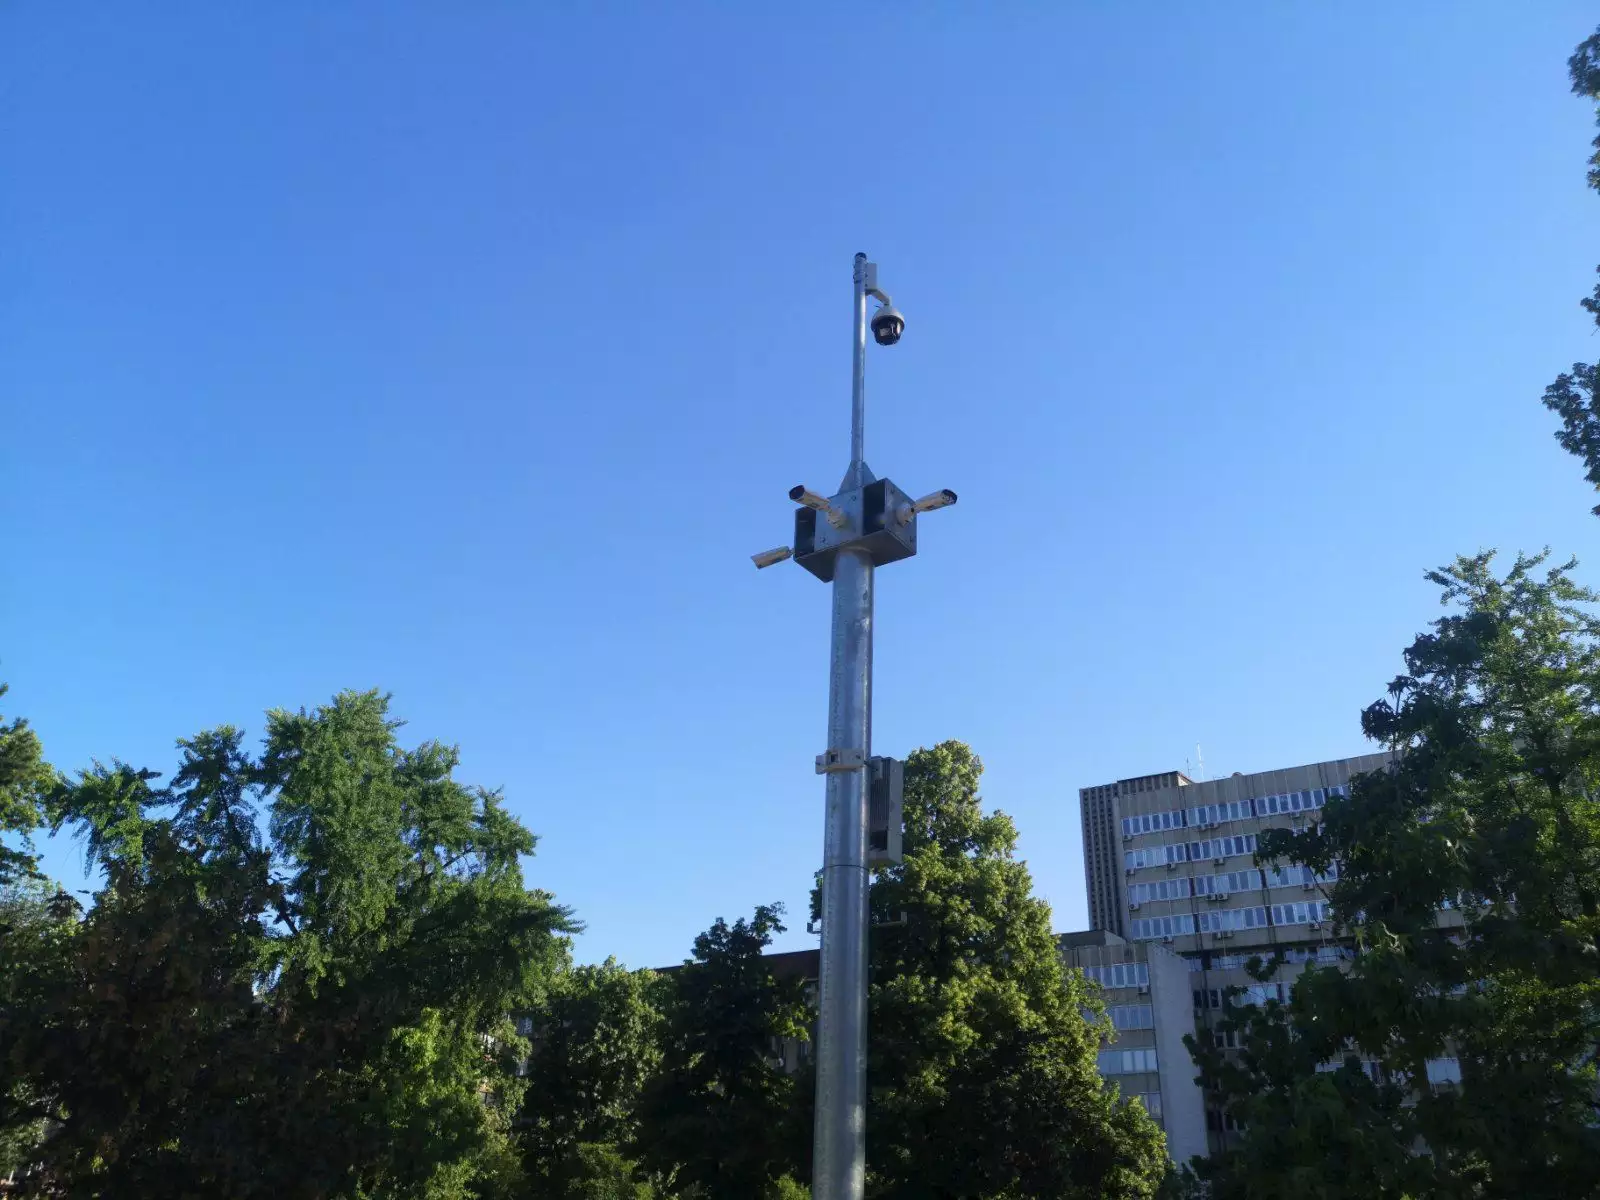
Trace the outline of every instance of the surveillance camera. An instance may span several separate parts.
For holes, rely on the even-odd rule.
[[[918,513],[923,513],[936,510],[957,503],[957,494],[951,489],[942,489],[916,500],[912,506],[913,510]]]
[[[791,557],[793,552],[790,547],[783,546],[751,556],[755,566],[759,569],[768,567],[784,561]]]
[[[803,485],[797,485],[789,491],[789,499],[822,514],[834,528],[843,528],[848,521],[848,513],[834,507],[828,499],[811,492]]]
[[[905,321],[901,313],[893,307],[886,305],[877,310],[871,320],[871,330],[877,343],[886,346],[894,345],[899,341],[904,331]]]
[[[900,524],[908,524],[915,515],[932,511],[954,504],[957,500],[957,494],[949,489],[942,489],[917,500],[913,503],[900,505],[895,514]]]

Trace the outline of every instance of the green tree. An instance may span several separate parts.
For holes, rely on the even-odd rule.
[[[50,1117],[50,1134],[41,1149],[53,1185],[70,1194],[203,1194],[218,1166],[213,1148],[226,1138],[239,1096],[228,1093],[235,1066],[255,1058],[250,1042],[256,1023],[251,984],[265,930],[253,914],[265,902],[265,862],[252,875],[221,868],[222,850],[206,853],[180,835],[176,821],[148,819],[144,807],[157,801],[150,774],[118,766],[85,772],[75,784],[63,784],[52,802],[59,820],[77,805],[96,815],[89,856],[106,881],[89,913],[35,942],[21,968],[10,980],[0,1014],[0,1061],[33,1102],[31,1109],[0,1111],[0,1128]],[[209,1101],[217,1106],[213,1117],[202,1113]]]
[[[60,1194],[90,1196],[460,1197],[506,1192],[516,1181],[508,1128],[522,1089],[515,1069],[525,1050],[506,1017],[533,1002],[560,955],[570,919],[546,894],[525,888],[520,863],[535,841],[491,793],[455,781],[456,751],[436,743],[401,749],[384,696],[345,692],[316,712],[270,713],[264,751],[256,760],[243,751],[241,733],[227,726],[180,742],[181,766],[166,788],[151,771],[96,766],[57,787],[48,804],[55,827],[77,829],[105,879],[92,910],[38,947],[24,970],[0,989],[0,1071],[19,1085],[0,1112],[0,1131],[49,1117],[43,1182]]]
[[[1545,391],[1543,403],[1561,418],[1562,426],[1556,436],[1562,447],[1585,462],[1587,481],[1600,492],[1600,367],[1580,362],[1560,375]],[[1578,46],[1567,64],[1573,93],[1600,105],[1600,31]],[[1588,185],[1600,192],[1600,135],[1594,141],[1595,150],[1589,161]],[[1580,302],[1600,325],[1600,284]],[[1600,504],[1592,510],[1600,516]]]
[[[504,1163],[510,1117],[521,1099],[516,1067],[525,1050],[506,1017],[531,1002],[562,958],[558,934],[572,927],[565,910],[524,885],[519,859],[535,850],[535,837],[505,811],[497,794],[455,781],[456,749],[433,741],[406,751],[397,746],[386,699],[374,693],[345,693],[314,713],[273,712],[256,776],[272,796],[271,829],[286,891],[282,922],[290,933],[276,943],[270,998],[291,1046],[295,1101],[285,1140],[299,1145],[326,1129],[326,1176],[353,1194],[459,1194],[480,1155]],[[419,1094],[391,1070],[426,1069],[439,1081],[439,1091]],[[397,1141],[396,1129],[415,1130],[415,1137]],[[351,1068],[330,1073],[329,1060]]]
[[[545,1181],[536,1194],[541,1197],[560,1197],[564,1200],[652,1200],[658,1194],[649,1182],[640,1179],[638,1168],[614,1143],[585,1143],[574,1146],[561,1164],[558,1179]]]
[[[904,864],[880,872],[872,887],[868,1140],[869,1194],[883,1200],[1153,1197],[1169,1169],[1161,1131],[1138,1104],[1122,1103],[1097,1072],[1097,1050],[1105,1025],[1083,1016],[1099,1002],[1081,974],[1064,970],[1056,948],[1048,905],[1033,895],[1028,867],[1015,857],[1017,830],[1003,812],[983,813],[979,796],[980,760],[961,742],[950,741],[914,752],[906,762]]]
[[[19,877],[33,874],[37,868],[30,837],[41,821],[40,801],[52,782],[52,772],[43,759],[40,741],[24,719],[14,718],[8,722],[0,717],[0,887]],[[7,695],[8,687],[0,683],[0,699]],[[7,845],[6,837],[12,838],[15,844]]]
[[[50,788],[53,773],[43,759],[40,741],[22,718],[0,719],[0,1032],[15,1009],[18,996],[25,995],[28,975],[34,961],[51,957],[54,942],[69,923],[75,908],[70,899],[39,879],[31,835],[42,821],[41,801]],[[48,1103],[27,1084],[0,1070],[0,1179],[31,1166],[47,1130]],[[7,687],[0,683],[0,699],[6,695]]]
[[[669,976],[663,1059],[641,1102],[637,1149],[641,1162],[677,1194],[699,1200],[751,1200],[776,1187],[785,1175],[803,1169],[809,1116],[799,1082],[783,1070],[776,1057],[786,1039],[807,1039],[810,1016],[802,980],[776,978],[762,952],[783,930],[780,905],[758,906],[752,918],[730,924],[720,918],[694,941],[694,958]]]
[[[1295,1195],[1362,1198],[1600,1196],[1600,1113],[1596,1058],[1600,1030],[1600,625],[1593,614],[1594,596],[1540,558],[1521,558],[1502,579],[1485,553],[1430,575],[1454,610],[1405,651],[1406,670],[1363,716],[1364,731],[1395,753],[1392,769],[1364,777],[1310,829],[1262,835],[1261,855],[1340,872],[1330,896],[1337,919],[1355,934],[1359,952],[1348,970],[1308,970],[1286,1004],[1238,1010],[1223,1024],[1243,1039],[1238,1055],[1197,1046],[1204,1077],[1246,1129],[1235,1148],[1203,1170],[1218,1200]],[[1430,1086],[1429,1063],[1458,1061],[1460,1082]],[[1361,1058],[1382,1063],[1377,1080],[1360,1069]],[[1344,1066],[1319,1076],[1318,1064]]]
[[[1454,610],[1406,650],[1406,670],[1363,716],[1364,731],[1395,753],[1392,769],[1364,778],[1309,831],[1263,835],[1260,857],[1341,870],[1331,895],[1337,918],[1355,938],[1358,954],[1350,970],[1307,970],[1286,1003],[1231,1010],[1220,1026],[1239,1040],[1238,1054],[1191,1041],[1204,1079],[1245,1131],[1224,1155],[1198,1168],[1216,1200],[1298,1194],[1327,1197],[1600,1196],[1595,1053],[1600,1041],[1600,924],[1600,829],[1594,797],[1600,771],[1594,599],[1562,569],[1521,557],[1502,579],[1482,554],[1431,575]],[[1600,490],[1600,369],[1580,362],[1547,388],[1543,402],[1563,420],[1557,440],[1586,464],[1588,480]],[[1599,32],[1580,45],[1567,63],[1574,93],[1600,102]],[[1458,1061],[1461,1081],[1432,1086],[1428,1065]],[[1587,181],[1600,190],[1599,137]],[[1582,305],[1600,322],[1600,287]],[[1257,963],[1262,979],[1280,964]]]
[[[649,971],[631,972],[609,958],[604,964],[567,969],[557,977],[533,1018],[532,1048],[527,1065],[528,1089],[523,1101],[520,1141],[531,1177],[541,1185],[541,1194],[587,1199],[611,1194],[648,1195],[648,1186],[635,1182],[632,1169],[619,1148],[631,1144],[638,1132],[637,1109],[645,1085],[654,1075],[661,1060],[663,980]]]
[[[79,908],[71,898],[43,879],[28,877],[0,885],[0,1038],[10,1015],[28,1007],[26,1001],[37,964],[55,959],[58,941],[71,934]],[[27,1082],[2,1075],[7,1080],[0,1092],[0,1180],[25,1171],[38,1163],[53,1111]]]

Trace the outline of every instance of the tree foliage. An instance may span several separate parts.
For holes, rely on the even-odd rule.
[[[814,1015],[805,979],[777,975],[765,952],[784,927],[778,905],[706,929],[683,967],[662,975],[569,963],[570,915],[521,876],[536,841],[491,792],[456,781],[457,751],[434,741],[402,747],[385,696],[350,692],[313,711],[272,711],[258,752],[230,725],[181,740],[173,776],[115,761],[56,777],[24,722],[0,726],[0,813],[13,840],[41,824],[77,835],[102,885],[86,910],[39,878],[26,844],[5,858],[0,904],[0,1169],[20,1171],[23,1189],[70,1198],[119,1196],[611,1200],[762,1200],[806,1194],[813,1080],[783,1053],[808,1038]],[[960,743],[945,743],[909,763],[907,860],[873,885],[871,1187],[877,1197],[1135,1197],[1152,1195],[1166,1165],[1158,1128],[1103,1087],[1094,1062],[1102,1026],[1083,1016],[1097,1001],[1057,960],[1047,907],[1034,897],[1009,818],[980,811],[977,759]]]
[[[1544,391],[1543,404],[1560,417],[1562,426],[1555,436],[1562,447],[1582,460],[1586,468],[1585,479],[1600,492],[1600,389],[1600,368],[1580,362],[1561,375]],[[1567,63],[1573,93],[1600,105],[1600,31],[1578,46]],[[1600,192],[1600,136],[1596,136],[1589,164],[1588,185]],[[1582,305],[1600,325],[1600,284],[1582,301]],[[1600,504],[1592,510],[1600,516]]]
[[[643,1098],[637,1146],[641,1161],[677,1194],[701,1200],[749,1200],[779,1186],[784,1176],[804,1169],[810,1111],[795,1077],[785,1072],[777,1057],[785,1039],[807,1039],[810,1017],[803,980],[777,978],[762,953],[776,934],[784,932],[780,905],[764,905],[730,925],[720,918],[695,940],[693,959],[671,974],[662,1062]]]
[[[868,1145],[870,1195],[887,1200],[938,1200],[942,1198],[1109,1198],[1153,1196],[1168,1169],[1162,1133],[1139,1105],[1123,1103],[1104,1086],[1095,1061],[1103,1026],[1082,1015],[1098,1004],[1080,974],[1063,970],[1045,902],[1034,896],[1027,866],[1015,858],[1017,832],[1009,817],[980,808],[978,758],[961,742],[948,741],[913,753],[906,762],[904,863],[880,873],[872,887]]]
[[[42,756],[41,743],[24,719],[14,718],[8,722],[0,715],[0,887],[35,872],[36,866],[30,836],[41,822],[41,799],[50,787],[52,773]],[[7,694],[7,686],[0,683],[0,700]],[[4,839],[9,836],[15,844],[8,845]]]
[[[520,1139],[532,1180],[551,1197],[648,1196],[651,1190],[623,1154],[638,1135],[638,1107],[644,1088],[660,1068],[665,982],[650,972],[630,972],[609,958],[601,965],[570,968],[556,978],[534,1016]]]
[[[1244,1038],[1240,1055],[1200,1048],[1203,1075],[1247,1129],[1236,1147],[1208,1170],[1218,1200],[1304,1194],[1334,1198],[1600,1196],[1600,1114],[1596,1058],[1600,1043],[1600,635],[1589,592],[1539,558],[1520,558],[1502,578],[1484,553],[1432,574],[1453,610],[1405,651],[1406,670],[1363,716],[1364,731],[1394,752],[1393,768],[1358,779],[1348,799],[1331,801],[1317,826],[1263,835],[1261,852],[1320,870],[1340,864],[1330,897],[1337,919],[1356,935],[1359,953],[1348,970],[1318,969],[1303,974],[1288,1004],[1239,1011],[1223,1025]],[[1458,1060],[1461,1081],[1431,1087],[1428,1064]],[[1360,1059],[1380,1062],[1376,1079],[1360,1068]],[[1317,1074],[1318,1064],[1342,1064],[1337,1072]]]
[[[523,1049],[506,1016],[535,997],[558,960],[569,917],[548,895],[525,887],[519,860],[534,849],[534,837],[504,810],[497,795],[455,781],[456,751],[435,742],[402,749],[384,696],[345,692],[315,712],[272,712],[260,757],[247,755],[240,731],[225,726],[179,742],[181,763],[170,785],[124,764],[97,765],[56,786],[46,803],[54,826],[78,831],[105,881],[88,913],[19,942],[0,942],[0,1071],[17,1084],[0,1102],[0,1131],[47,1125],[36,1184],[68,1196],[452,1197],[494,1192],[517,1167],[507,1137],[522,1085],[514,1069]]]

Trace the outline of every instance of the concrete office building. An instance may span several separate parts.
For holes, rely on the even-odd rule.
[[[1207,1036],[1208,1014],[1221,1007],[1229,987],[1242,987],[1244,1003],[1287,998],[1292,981],[1308,963],[1333,964],[1351,957],[1352,947],[1334,936],[1325,891],[1336,875],[1313,876],[1301,867],[1256,865],[1258,834],[1270,828],[1299,828],[1316,819],[1329,798],[1346,794],[1352,776],[1384,767],[1389,757],[1382,753],[1196,783],[1178,771],[1134,777],[1080,790],[1086,882],[1092,923],[1136,946],[1157,946],[1182,959],[1193,1004],[1181,1031]],[[1274,979],[1262,984],[1243,970],[1248,959],[1282,951],[1287,962]],[[1226,1139],[1217,1115],[1207,1117],[1215,1141]]]
[[[1160,945],[1130,943],[1113,932],[1098,930],[1058,935],[1058,946],[1066,965],[1079,968],[1102,988],[1107,1011],[1117,1032],[1114,1040],[1103,1045],[1098,1057],[1101,1075],[1118,1085],[1123,1096],[1138,1100],[1165,1130],[1169,1155],[1179,1165],[1207,1152],[1207,1127],[1203,1094],[1195,1080],[1196,1070],[1182,1038],[1194,1028],[1188,964]]]
[[[1387,755],[1370,755],[1196,783],[1179,772],[1137,777],[1081,790],[1085,869],[1093,924],[1132,941],[1158,941],[1184,956],[1322,941],[1325,912],[1321,885],[1332,880],[1307,878],[1301,870],[1260,870],[1254,863],[1258,834],[1269,828],[1298,828],[1316,819],[1329,797],[1346,794],[1351,776],[1383,767]]]

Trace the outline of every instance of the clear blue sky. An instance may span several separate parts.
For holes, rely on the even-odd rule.
[[[958,489],[961,505],[926,520],[920,557],[880,576],[876,733],[880,753],[961,737],[986,760],[986,801],[1008,811],[1059,929],[1085,923],[1076,788],[1203,758],[1211,775],[1362,752],[1357,713],[1399,668],[1398,650],[1439,610],[1423,569],[1484,546],[1588,552],[1597,531],[1579,465],[1559,451],[1537,397],[1557,371],[1600,350],[1577,300],[1593,283],[1600,201],[1582,187],[1593,114],[1568,94],[1564,59],[1596,22],[1592,4],[1399,5],[277,5],[5,6],[0,21],[0,458],[7,569],[0,605],[0,675],[63,769],[114,756],[170,771],[173,738],[225,721],[259,732],[265,708],[319,703],[343,686],[392,689],[412,736],[460,741],[466,779],[498,786],[543,841],[529,872],[588,922],[577,952],[645,966],[678,960],[711,919],[786,900],[800,947],[809,877],[820,856],[827,590],[793,565],[757,574],[747,555],[787,540],[792,483],[831,488],[846,466],[850,256],[870,251],[910,322],[904,342],[869,363],[869,461],[910,490]],[[48,863],[71,879],[77,848],[55,845]]]

